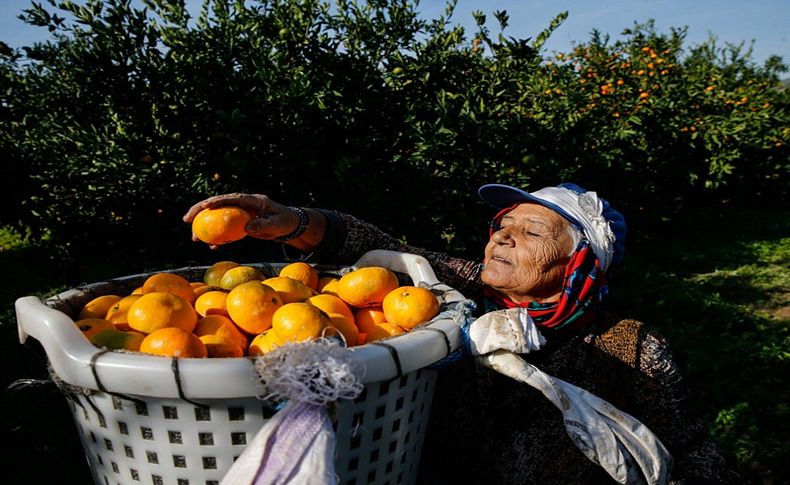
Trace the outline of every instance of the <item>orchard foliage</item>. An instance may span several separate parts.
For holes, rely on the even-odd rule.
[[[507,36],[507,12],[475,13],[476,27],[472,33],[453,23],[453,0],[439,19],[423,20],[414,1],[386,0],[320,2],[316,0],[207,1],[194,18],[180,1],[50,0],[44,5],[32,3],[23,20],[51,31],[51,41],[13,50],[1,44],[0,149],[5,158],[2,222],[31,228],[62,248],[106,246],[178,248],[189,242],[179,218],[190,204],[206,195],[231,191],[261,192],[287,203],[334,207],[371,220],[416,244],[441,247],[474,257],[479,252],[489,211],[473,194],[482,182],[501,182],[533,188],[569,180],[605,193],[635,224],[668,216],[702,200],[787,199],[789,95],[778,80],[785,67],[778,58],[757,67],[743,47],[709,44],[687,47],[682,28],[658,34],[650,23],[632,26],[616,43],[597,33],[568,53],[546,54],[542,45],[567,14],[561,14],[535,38],[519,39]]]

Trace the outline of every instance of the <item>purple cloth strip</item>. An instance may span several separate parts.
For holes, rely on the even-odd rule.
[[[287,406],[280,411],[286,413],[276,430],[266,443],[262,460],[254,481],[254,485],[278,485],[287,483],[300,467],[307,450],[311,446],[319,432],[326,426],[331,426],[325,406],[299,402],[290,408]]]

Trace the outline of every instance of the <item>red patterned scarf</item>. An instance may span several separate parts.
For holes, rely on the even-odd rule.
[[[592,250],[588,241],[584,238],[580,243],[566,268],[561,295],[559,301],[551,303],[528,302],[519,304],[514,302],[501,293],[488,287],[484,288],[484,311],[520,306],[526,307],[530,316],[550,341],[552,336],[568,335],[579,331],[595,320],[602,300],[606,297],[608,290],[605,275],[601,270],[598,259]]]

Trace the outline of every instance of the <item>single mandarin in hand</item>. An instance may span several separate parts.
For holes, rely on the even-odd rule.
[[[192,222],[192,232],[198,239],[208,244],[219,245],[237,241],[247,236],[246,225],[251,221],[253,216],[247,211],[239,207],[233,206],[222,206],[211,209],[205,209],[196,215]]]

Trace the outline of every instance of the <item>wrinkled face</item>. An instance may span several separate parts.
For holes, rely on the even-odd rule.
[[[570,259],[569,255],[572,249],[573,240],[568,230],[569,222],[554,211],[541,205],[532,203],[523,203],[503,215],[499,221],[500,228],[494,232],[485,249],[485,266],[481,274],[482,281],[489,286],[501,292],[517,303],[532,301],[543,302],[556,301],[560,297],[565,268]]]

